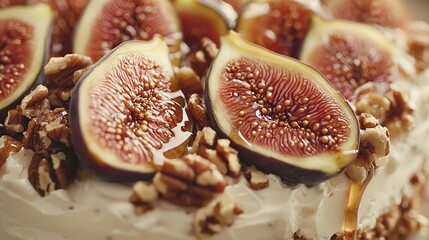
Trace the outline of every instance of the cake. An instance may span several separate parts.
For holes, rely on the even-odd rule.
[[[0,129],[0,232],[3,240],[28,239],[59,240],[63,239],[120,240],[145,239],[415,239],[428,239],[427,185],[429,154],[426,137],[429,133],[429,84],[429,24],[412,21],[399,0],[391,5],[381,0],[362,5],[362,1],[252,1],[243,6],[245,1],[209,1],[205,4],[194,1],[97,1],[66,1],[68,7],[56,5],[55,1],[46,1],[57,13],[55,19],[48,5],[8,6],[9,2],[0,5],[0,29],[19,29],[5,27],[11,13],[45,11],[47,24],[54,24],[53,44],[48,46],[50,59],[38,76],[46,80],[43,84],[23,70],[21,79],[31,78],[32,83],[18,87],[29,87],[23,97],[9,100],[12,104],[0,104],[3,124]],[[336,171],[328,173],[305,167],[292,161],[283,171],[263,166],[277,161],[265,160],[262,153],[252,159],[236,138],[227,135],[218,120],[214,105],[224,100],[210,102],[213,86],[211,77],[216,75],[217,65],[232,63],[226,59],[241,48],[251,51],[243,58],[271,64],[275,61],[308,70],[306,64],[274,53],[264,48],[294,57],[318,69],[314,76],[328,81],[342,93],[341,97],[327,94],[353,114],[347,125],[355,124],[359,133],[349,153],[354,157],[343,165],[338,164]],[[163,84],[168,85],[173,72],[181,93],[163,101],[173,104],[176,98],[188,101],[186,108],[180,108],[184,117],[175,123],[185,132],[168,145],[179,149],[168,154],[159,162],[118,163],[108,159],[110,148],[88,158],[87,138],[81,134],[82,105],[95,100],[82,101],[79,97],[94,94],[93,90],[84,86],[99,84],[100,74],[111,76],[116,63],[124,64],[123,56],[129,57],[150,66],[159,64],[165,67]],[[87,51],[85,46],[106,38],[98,28],[96,36],[87,36],[90,23],[98,22],[95,14],[107,14],[101,10],[113,8],[120,5],[118,12],[133,9],[145,12],[153,23],[152,14],[160,16],[159,22],[173,24],[172,28],[161,33],[164,38],[149,36],[153,33],[145,27],[139,37],[128,27],[127,38],[147,41],[131,41],[113,46],[103,45],[96,51]],[[348,30],[357,48],[349,47],[349,55],[336,58],[344,61],[342,65],[322,65],[338,56],[338,50],[332,55],[320,45],[334,38],[336,47],[348,39],[339,33]],[[279,47],[278,42],[265,39],[277,34],[264,17],[267,12],[277,16],[292,16],[282,22],[290,37]],[[344,83],[334,80],[337,69],[344,75],[347,57],[362,70],[362,80]],[[0,69],[2,88],[12,77],[4,68],[13,48],[10,40],[2,53]],[[76,28],[83,28],[85,38],[75,36],[75,54],[71,54],[71,32],[80,33]],[[175,31],[181,26],[188,46],[177,50],[180,39]],[[229,32],[228,19],[238,18],[235,29],[242,35]],[[183,54],[180,67],[172,67],[164,61],[177,61],[177,51]],[[349,6],[356,9],[356,3],[362,8],[355,14],[343,14]],[[375,15],[360,19],[368,8],[372,7]],[[21,24],[31,30],[31,21],[19,17]],[[207,33],[206,29],[218,31],[213,36],[223,36],[222,42]],[[186,28],[192,25],[190,19],[200,19],[196,26],[193,31]],[[384,57],[388,58],[387,76],[382,68]],[[69,20],[66,28],[59,28],[63,19]],[[41,61],[26,61],[24,65],[37,65]],[[115,149],[123,144],[118,141],[109,147]],[[269,33],[259,32],[260,27],[273,30]],[[373,55],[362,59],[360,51]],[[315,155],[323,161],[332,161],[321,155]],[[235,118],[225,115],[231,125]],[[323,54],[323,62],[316,58],[317,54]],[[193,122],[193,130],[188,123],[188,116]],[[399,8],[398,15],[388,15]],[[183,25],[172,23],[179,18]],[[93,99],[104,99],[109,93]],[[262,45],[266,48],[250,44],[246,41]],[[264,147],[280,151],[268,144]],[[84,131],[93,133],[90,127]]]

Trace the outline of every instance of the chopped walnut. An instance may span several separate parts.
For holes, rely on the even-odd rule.
[[[378,165],[377,159],[388,155],[390,151],[390,143],[389,132],[387,128],[381,126],[378,120],[370,114],[366,113],[361,113],[358,117],[361,130],[360,131],[360,147],[358,155],[354,162],[346,168],[345,173],[350,180],[357,183],[364,184],[368,177],[374,173],[374,170]]]
[[[429,65],[429,23],[418,21],[410,24],[408,37],[409,51],[417,60],[417,66],[418,70],[422,70],[426,69]]]
[[[196,73],[196,74],[202,78],[204,78],[210,65],[217,54],[218,53],[218,49],[215,43],[205,36],[197,46],[191,46],[191,51],[185,58],[183,62],[185,66],[190,66]]]
[[[409,105],[408,106],[408,101],[407,97],[405,93],[398,90],[391,89],[384,95],[388,98],[391,103],[391,107],[389,113],[388,119],[386,121],[385,125],[391,133],[392,137],[398,136],[405,130],[411,129],[414,125],[415,119],[414,121],[413,111]]]
[[[135,214],[139,215],[153,209],[158,199],[158,194],[157,190],[153,184],[147,182],[141,181],[139,181],[134,184],[132,188],[133,190],[132,194],[129,199],[129,200],[134,206]]]
[[[18,152],[22,147],[22,143],[19,141],[9,136],[5,135],[4,135],[0,137],[0,167],[5,163],[11,152]]]
[[[156,174],[153,180],[154,185],[163,198],[173,203],[184,206],[200,207],[204,205],[216,196],[215,195],[223,192],[225,187],[227,184],[226,180],[216,167],[216,166],[209,161],[197,155],[187,155],[178,159],[166,161],[159,171]]]
[[[231,199],[225,196],[220,196],[208,204],[204,207],[197,210],[194,215],[193,220],[193,228],[194,232],[198,239],[210,239],[210,236],[220,232],[224,227],[231,226],[234,222],[237,217],[244,211],[236,205]]]
[[[13,133],[20,133],[24,132],[25,128],[25,122],[24,117],[22,114],[21,108],[18,106],[17,108],[9,110],[6,117],[4,127],[5,125],[5,129]]]
[[[382,157],[388,155],[390,151],[390,147],[389,130],[385,127],[381,126],[376,118],[369,114],[362,114],[358,116],[361,127],[360,140],[360,145],[361,151],[365,151],[377,157]]]
[[[37,87],[26,96],[23,99],[20,106],[21,106],[21,110],[23,115],[30,119],[37,117],[41,114],[40,113],[46,109],[50,109],[50,104],[48,99],[47,98],[49,93],[47,88],[46,87],[42,85],[38,85]]]
[[[24,132],[24,137],[23,142],[24,148],[32,149],[34,151],[38,153],[54,153],[68,147],[70,147],[71,143],[70,136],[70,130],[68,126],[68,113],[65,109],[61,108],[57,108],[53,110],[45,110],[41,113],[39,117],[33,119],[29,122],[27,131]]]
[[[45,67],[45,72],[47,79],[47,85],[50,90],[48,98],[53,107],[63,107],[68,105],[71,96],[71,92],[78,80],[87,69],[93,64],[92,60],[88,57],[75,54],[68,54],[63,57],[55,57],[51,58]]]
[[[36,153],[34,154],[28,169],[28,179],[31,184],[36,191],[42,196],[44,196],[48,193],[58,189],[64,189],[72,182],[75,177],[77,168],[76,160],[72,152],[60,152],[53,154],[48,154]]]
[[[206,108],[201,98],[198,94],[192,94],[189,99],[188,104],[189,111],[194,120],[198,127],[198,129],[202,129],[205,127],[209,126],[207,112]]]
[[[362,95],[357,102],[356,105],[357,114],[366,113],[368,113],[372,115],[376,118],[381,122],[385,121],[387,115],[389,110],[390,110],[390,100],[385,97],[375,92],[369,92],[369,93]]]
[[[249,167],[248,166],[245,170],[245,177],[246,179],[249,183],[251,188],[255,190],[260,190],[265,188],[269,186],[269,180],[266,174],[258,170],[253,166]]]
[[[209,160],[216,165],[221,173],[235,177],[239,176],[241,172],[241,165],[239,161],[238,155],[238,151],[230,147],[230,141],[227,139],[218,139],[217,135],[215,131],[209,127],[206,127],[197,133],[195,140],[192,147],[188,152],[192,154],[195,153]]]
[[[191,95],[196,94],[200,96],[202,96],[203,92],[203,84],[200,78],[191,67],[183,67],[178,69],[177,68],[175,75],[179,85],[179,87],[182,91],[187,99],[189,99]]]

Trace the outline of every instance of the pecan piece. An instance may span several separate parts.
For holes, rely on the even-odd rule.
[[[194,93],[189,98],[188,105],[189,111],[194,120],[198,127],[198,129],[202,129],[205,127],[209,126],[207,112],[206,108],[201,98],[198,94]]]
[[[187,100],[188,99],[189,99],[192,94],[197,94],[202,97],[203,91],[203,84],[200,78],[191,67],[182,67],[178,69],[177,69],[175,73],[176,78],[178,82],[180,88],[184,94]]]
[[[40,113],[46,109],[50,109],[50,104],[48,99],[47,98],[49,93],[47,88],[46,87],[42,85],[38,85],[37,87],[26,96],[22,99],[20,107],[23,115],[30,119],[37,117],[41,114]]]
[[[251,188],[255,190],[258,190],[263,189],[269,186],[269,180],[266,174],[258,170],[253,166],[249,167],[248,166],[245,170],[245,177],[246,179],[249,183]]]
[[[221,173],[234,177],[238,177],[241,172],[241,165],[239,161],[238,155],[238,151],[230,147],[230,141],[227,139],[219,139],[215,131],[209,127],[205,127],[200,131],[198,132],[192,147],[189,151],[191,154],[195,153],[209,160],[215,164]]]
[[[227,184],[226,180],[216,167],[216,166],[209,161],[197,155],[187,155],[177,159],[166,161],[159,171],[156,174],[153,180],[153,184],[163,198],[178,205],[185,206],[199,207],[204,205],[212,199],[213,199],[215,195],[223,192],[225,187]]]
[[[138,215],[142,214],[150,210],[152,210],[158,199],[158,193],[154,185],[143,181],[139,181],[134,184],[132,188],[133,190],[132,194],[129,199],[129,200],[134,206],[135,214]]]
[[[22,143],[19,141],[18,141],[12,137],[5,135],[4,135],[0,137],[0,167],[5,163],[11,152],[18,152],[22,147]]]
[[[71,96],[71,92],[78,80],[87,69],[93,64],[92,60],[88,57],[75,54],[68,54],[63,57],[55,57],[51,58],[45,67],[45,72],[47,79],[47,85],[50,90],[48,98],[53,107],[63,107],[68,105]]]
[[[18,106],[17,108],[9,110],[7,114],[7,116],[5,120],[5,124],[4,125],[6,130],[11,132],[14,133],[20,133],[24,132],[26,123],[25,122],[24,116],[22,114],[21,108]]]
[[[27,131],[24,132],[24,138],[23,140],[24,148],[32,149],[33,151],[41,153],[54,153],[60,150],[70,146],[71,142],[70,137],[70,130],[68,126],[68,113],[65,109],[61,108],[57,108],[53,110],[45,110],[41,113],[39,117],[33,119],[29,122]]]
[[[239,207],[229,198],[225,196],[220,196],[212,201],[204,207],[197,210],[194,215],[193,220],[193,229],[196,236],[200,239],[210,239],[211,235],[218,233],[225,227],[230,226],[234,223],[235,219],[244,211]]]
[[[77,166],[77,162],[75,157],[72,152],[60,152],[48,155],[40,153],[36,153],[34,154],[28,169],[28,179],[31,184],[36,191],[42,196],[44,196],[48,193],[58,189],[65,189],[74,179],[76,174]]]

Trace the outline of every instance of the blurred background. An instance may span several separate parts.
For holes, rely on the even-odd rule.
[[[429,21],[429,0],[404,0],[405,3],[408,4],[412,11],[416,19],[424,20]]]

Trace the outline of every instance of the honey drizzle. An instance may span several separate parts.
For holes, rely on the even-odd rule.
[[[364,182],[360,183],[354,182],[350,180],[350,185],[348,195],[346,201],[344,213],[344,219],[342,228],[344,240],[353,240],[357,239],[358,220],[358,216],[359,208],[363,195],[369,183],[374,175],[375,169],[374,165],[371,164],[368,169],[368,175]]]

